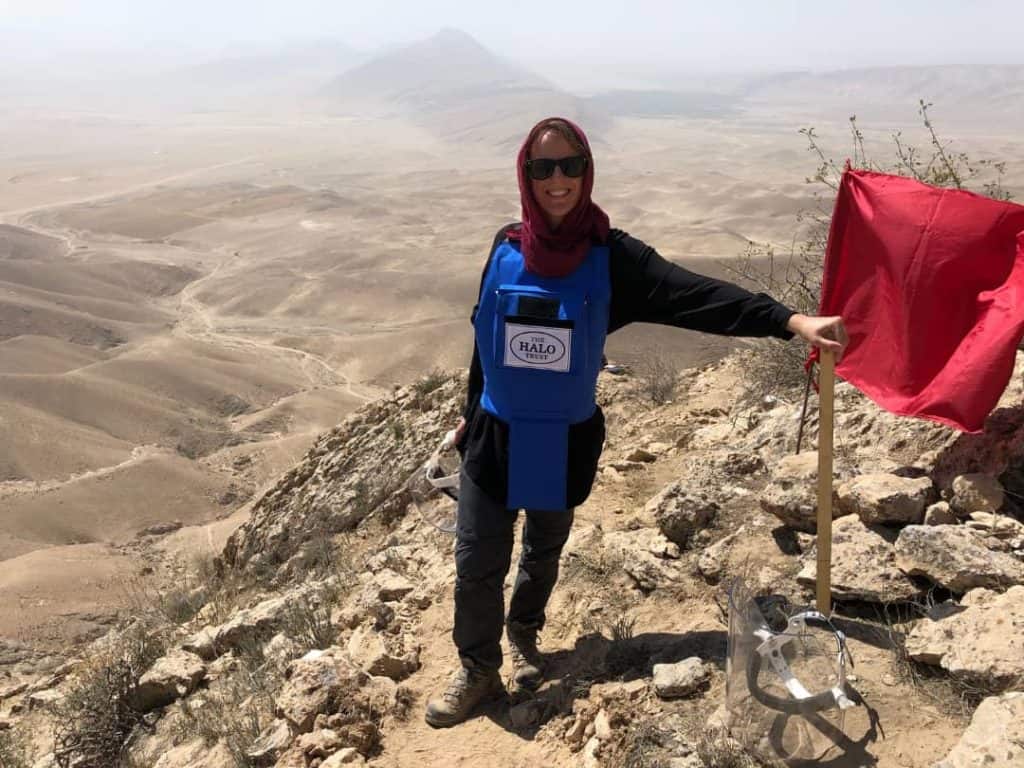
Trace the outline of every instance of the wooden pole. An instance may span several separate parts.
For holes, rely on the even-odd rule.
[[[821,350],[819,368],[819,409],[817,536],[817,569],[816,594],[818,611],[828,617],[831,613],[831,567],[832,511],[833,446],[834,398],[834,373],[835,357],[832,351]]]

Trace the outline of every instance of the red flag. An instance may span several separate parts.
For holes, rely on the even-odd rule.
[[[826,255],[820,314],[843,316],[850,342],[836,371],[882,407],[894,413],[931,419],[969,432],[980,431],[989,412],[995,407],[1012,374],[1016,348],[1024,332],[1024,206],[995,200],[964,191],[936,188],[907,178],[871,172],[847,170],[843,175],[833,215]]]

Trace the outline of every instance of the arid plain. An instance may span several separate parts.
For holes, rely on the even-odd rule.
[[[0,629],[0,636],[53,648],[94,635],[130,602],[155,552],[187,558],[215,554],[261,490],[299,459],[316,437],[358,406],[435,368],[465,366],[471,351],[470,309],[494,230],[519,215],[513,160],[518,140],[535,116],[508,114],[479,135],[422,120],[306,110],[129,114],[25,108],[0,124]],[[798,130],[812,125],[837,163],[851,151],[845,105],[837,95],[820,113],[800,102],[799,82],[732,115],[617,117],[595,121],[596,198],[618,225],[686,267],[729,277],[726,263],[743,253],[748,241],[771,242],[786,254],[798,229],[797,216],[823,190],[806,182],[818,163]],[[1020,115],[1002,110],[951,115],[957,104],[937,104],[932,115],[947,137],[973,156],[1006,161],[1005,186],[1024,193],[1024,145],[1019,139]],[[719,357],[734,341],[640,325],[610,337],[608,357],[632,364],[657,355],[684,367]],[[868,148],[889,162],[892,130],[924,145],[913,94],[902,110],[859,110]],[[178,521],[183,527],[155,542],[144,531]]]

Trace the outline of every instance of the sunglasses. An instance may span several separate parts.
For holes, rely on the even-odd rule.
[[[544,180],[550,178],[554,173],[556,167],[560,168],[565,176],[571,178],[580,178],[584,173],[588,164],[588,157],[581,155],[577,155],[557,159],[541,158],[525,161],[525,169],[529,177],[534,180]]]

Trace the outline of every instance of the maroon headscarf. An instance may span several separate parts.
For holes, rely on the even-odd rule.
[[[546,277],[561,277],[572,273],[584,260],[594,239],[603,244],[607,239],[610,226],[609,219],[605,212],[591,200],[594,177],[594,164],[589,144],[583,131],[573,123],[560,117],[573,131],[583,146],[589,160],[583,179],[580,200],[559,225],[557,231],[551,231],[541,208],[533,196],[530,181],[525,169],[530,147],[549,118],[535,125],[524,141],[517,158],[517,171],[522,207],[522,225],[509,232],[510,239],[519,240],[527,269],[532,273]]]

